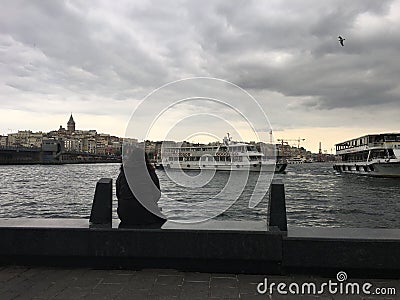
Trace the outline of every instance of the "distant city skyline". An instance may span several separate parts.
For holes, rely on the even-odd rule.
[[[383,130],[379,131],[373,131],[364,133],[365,131],[356,128],[352,129],[347,129],[342,135],[342,140],[337,140],[340,136],[337,132],[337,128],[314,128],[315,132],[311,135],[309,129],[297,129],[279,130],[273,132],[274,138],[274,142],[278,144],[281,139],[285,140],[289,145],[294,146],[298,144],[297,140],[300,139],[300,146],[314,153],[319,153],[319,142],[322,141],[326,140],[326,135],[333,134],[336,140],[331,144],[325,144],[322,142],[322,151],[331,154],[335,154],[335,144],[345,141],[346,139],[359,137],[365,135],[365,134],[385,132],[397,132],[395,131],[387,131]],[[99,127],[104,129],[98,129],[96,125],[92,125],[85,119],[79,120],[78,127],[75,129],[83,131],[95,130],[99,133],[103,133],[122,138],[126,137],[124,133],[113,132],[107,126],[102,126],[101,121]],[[8,132],[0,133],[0,135],[6,136],[11,133],[15,133],[19,131],[29,130],[33,132],[40,132],[47,133],[59,129],[59,126],[65,126],[68,122],[63,122],[66,124],[59,124],[59,121],[57,126],[48,126],[46,129],[34,127],[32,128],[22,127],[15,130],[8,128]],[[215,141],[216,140],[208,139],[204,138],[186,139],[187,141],[197,143],[197,142],[206,143]],[[162,141],[162,138],[152,137],[154,138],[149,137],[149,140],[156,141]],[[226,134],[226,130],[221,129],[221,141]],[[91,120],[95,120],[98,119],[91,116],[86,116]],[[314,140],[311,140],[304,137],[314,136]],[[173,140],[180,141],[184,141],[185,138],[177,139]],[[248,142],[255,139],[241,139]],[[233,136],[234,139],[241,140],[234,136]],[[64,118],[69,115],[63,114]],[[82,128],[80,124],[84,124]],[[128,138],[136,138],[131,136]],[[265,142],[269,142],[269,140],[265,140]]]
[[[218,78],[234,83],[249,92],[263,107],[270,121],[275,138],[292,139],[302,138],[304,147],[317,153],[319,144],[330,153],[336,143],[366,134],[400,131],[398,119],[400,92],[400,84],[397,78],[400,71],[400,63],[396,59],[400,45],[400,0],[374,0],[280,1],[204,1],[162,2],[144,1],[92,2],[74,0],[64,2],[42,1],[5,1],[0,12],[0,115],[0,134],[4,135],[21,130],[46,131],[55,130],[71,111],[79,122],[79,128],[83,130],[95,129],[117,136],[124,137],[131,114],[145,96],[166,83],[180,79],[199,76]],[[181,115],[189,115],[202,109],[201,105],[181,107]],[[193,131],[208,131],[207,124],[192,124]],[[162,106],[163,102],[153,101],[148,114]],[[346,39],[343,48],[338,41],[339,35]],[[220,127],[217,136],[222,138],[226,130]]]
[[[161,148],[165,140],[170,146],[173,141],[173,145],[185,147],[192,145],[211,145],[220,144],[225,142],[219,139],[210,139],[210,135],[206,134],[202,135],[200,134],[191,139],[182,139],[178,140],[174,139],[164,140],[160,139],[153,139],[139,140],[133,137],[128,141],[121,137],[111,135],[107,133],[99,133],[96,129],[86,130],[77,129],[75,120],[71,112],[66,128],[61,124],[57,129],[46,132],[42,131],[22,130],[4,136],[0,135],[0,147],[18,147],[23,149],[30,148],[41,148],[62,149],[67,156],[67,160],[73,158],[67,153],[75,153],[97,155],[107,155],[113,157],[119,157],[123,151],[123,141],[131,144],[132,142],[141,144],[152,159],[161,156]],[[281,141],[274,141],[275,145],[276,155],[285,155],[285,157],[300,157],[305,160],[318,161],[332,161],[332,157],[328,155],[321,156],[315,152],[300,146],[301,139],[296,140],[284,140],[281,145]],[[259,141],[255,140],[250,140],[236,139],[227,132],[224,140],[235,142],[235,141],[248,142],[259,147]],[[290,143],[296,141],[296,146]],[[325,151],[321,154],[331,154]]]

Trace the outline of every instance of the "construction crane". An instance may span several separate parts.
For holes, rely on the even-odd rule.
[[[298,139],[277,139],[277,141],[281,142],[281,155],[284,159],[285,155],[284,148],[284,144],[290,145],[289,144],[289,142],[297,142],[297,146],[299,150],[300,146],[300,142],[302,141],[304,141],[306,140],[299,137]],[[292,156],[290,149],[289,151],[289,156]]]
[[[301,141],[305,141],[305,139],[303,138],[298,137],[300,138],[296,139],[277,139],[278,142],[279,140],[282,144],[283,145],[284,143],[288,144],[288,142],[297,142],[298,148],[300,148],[300,143]]]

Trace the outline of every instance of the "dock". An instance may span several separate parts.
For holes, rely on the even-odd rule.
[[[65,151],[59,142],[54,142],[54,144],[45,144],[40,148],[14,147],[0,147],[0,165],[51,165],[74,164],[103,163],[121,163],[122,159],[121,156],[102,155],[84,152],[77,152]]]

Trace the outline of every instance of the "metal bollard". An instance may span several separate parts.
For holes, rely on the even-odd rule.
[[[112,221],[112,178],[102,178],[97,182],[96,186],[94,198],[91,211],[90,220],[89,218],[90,227],[111,227]]]
[[[268,211],[269,223],[269,228],[277,227],[281,231],[287,231],[287,220],[286,211],[285,198],[284,183],[280,180],[274,179],[271,184],[269,196],[269,207]]]

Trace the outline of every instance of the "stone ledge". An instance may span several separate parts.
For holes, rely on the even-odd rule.
[[[361,228],[337,228],[315,227],[304,227],[290,226],[287,237],[290,239],[309,239],[311,238],[316,239],[316,238],[325,240],[329,239],[338,240],[365,240],[369,241],[378,240],[389,240],[400,241],[400,229],[383,229]]]
[[[400,273],[400,230],[396,229],[378,229],[356,228],[310,228],[290,227],[288,233],[287,237],[283,237],[283,267],[289,270],[323,269],[350,270],[362,270],[366,273],[374,273],[378,270],[394,273]]]
[[[207,271],[274,274],[288,272],[306,272],[311,269],[315,272],[325,270],[357,270],[362,274],[374,274],[387,272],[400,273],[400,229],[327,228],[289,227],[288,232],[268,231],[264,222],[246,221],[213,221],[196,224],[181,224],[168,222],[159,229],[150,229],[130,228],[118,229],[119,220],[114,220],[111,228],[89,228],[88,219],[0,219],[0,261],[4,264],[15,262],[35,263],[37,261],[49,261],[53,264],[61,263],[70,264],[91,264],[112,267],[122,267],[133,268],[140,267],[175,268],[182,270],[198,270]]]
[[[107,228],[89,228],[87,220],[65,219],[50,220],[26,219],[2,219],[0,223],[0,256],[3,263],[7,261],[40,261],[51,260],[53,264],[58,260],[62,263],[67,261],[73,264],[78,261],[82,262],[104,263],[108,266],[124,267],[144,266],[176,268],[184,270],[217,270],[221,272],[230,272],[257,273],[261,272],[274,273],[279,273],[282,251],[282,234],[278,232],[268,232],[265,228],[265,223],[249,222],[227,222],[225,229],[220,222],[212,222],[208,225],[204,224],[198,228],[186,229],[178,224],[168,224],[167,228],[155,229],[126,228],[120,229],[114,226]]]
[[[74,229],[81,228],[89,228],[89,219],[82,219],[60,218],[53,219],[41,218],[2,218],[0,221],[0,228],[76,228]]]

